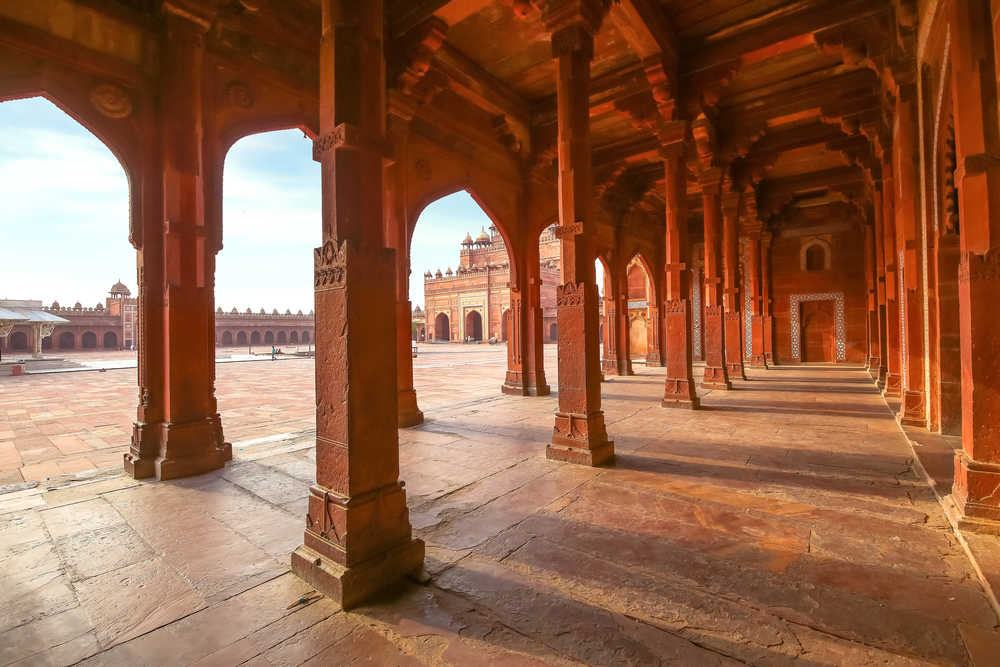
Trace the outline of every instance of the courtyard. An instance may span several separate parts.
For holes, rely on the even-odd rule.
[[[995,604],[980,581],[1000,581],[996,537],[967,534],[975,561],[952,530],[905,437],[868,375],[860,367],[806,366],[753,370],[732,392],[703,392],[701,412],[661,409],[664,370],[636,364],[634,377],[610,377],[602,386],[603,407],[617,454],[614,465],[591,469],[545,459],[557,397],[511,397],[499,393],[506,362],[504,346],[422,345],[414,364],[415,387],[426,422],[400,432],[400,465],[415,535],[427,543],[424,574],[347,613],[289,572],[289,555],[302,541],[306,497],[315,473],[312,359],[217,364],[216,388],[226,436],[233,444],[233,461],[220,471],[172,482],[136,481],[120,472],[135,404],[135,369],[0,377],[0,447],[5,492],[0,497],[0,664],[216,665],[375,664],[836,664],[841,665],[994,664],[1000,652]],[[555,386],[555,346],[546,346],[547,378]],[[926,442],[918,450],[949,445]]]

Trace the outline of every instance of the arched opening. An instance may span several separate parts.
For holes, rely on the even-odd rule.
[[[81,338],[81,344],[84,349],[96,349],[97,345],[97,337],[95,333],[91,332],[85,332]]]
[[[9,349],[15,351],[28,351],[28,339],[26,333],[19,331],[17,331],[10,334],[9,339]]]
[[[48,350],[52,348],[53,344],[51,335],[47,337],[43,338],[42,342],[42,346],[41,346],[43,350]]]
[[[434,339],[440,341],[450,341],[450,325],[448,316],[444,313],[439,313],[435,318]]]
[[[558,333],[557,324],[553,322],[549,326],[549,340],[553,342],[558,342]]]
[[[244,346],[248,344],[248,337],[246,331],[239,331],[236,337],[236,341],[237,345]]]
[[[221,341],[222,345],[227,346],[231,346],[233,343],[233,337],[231,331],[224,331],[221,337]]]
[[[73,333],[69,331],[64,331],[59,335],[58,344],[58,348],[64,350],[75,349],[75,337]]]
[[[274,344],[275,340],[274,333],[271,331],[266,331],[264,337],[264,344]]]
[[[465,323],[465,340],[468,342],[477,342],[483,340],[483,322],[482,317],[479,312],[475,310],[471,310],[466,314]]]
[[[117,335],[113,332],[108,332],[104,333],[103,340],[103,349],[118,349],[118,339]]]
[[[279,331],[276,338],[276,342],[279,344],[287,344],[287,336],[285,331]]]
[[[630,357],[634,360],[644,361],[648,351],[650,337],[649,332],[649,313],[650,279],[644,261],[640,256],[636,254],[629,263],[626,274],[626,283],[628,312],[627,316],[629,341],[628,348]]]
[[[261,335],[259,331],[253,331],[251,335],[251,345],[257,345],[261,344]]]
[[[310,333],[307,331],[303,331],[301,339],[303,344],[309,344],[310,342]]]
[[[510,309],[505,309],[502,315],[501,322],[501,339],[503,342],[507,342],[509,338],[510,318]]]
[[[299,336],[297,331],[292,331],[289,335],[289,342],[293,344],[297,344],[299,341]]]

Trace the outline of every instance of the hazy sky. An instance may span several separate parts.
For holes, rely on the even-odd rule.
[[[47,100],[37,98],[0,103],[0,246],[4,253],[0,274],[0,298],[56,300],[67,306],[79,301],[88,308],[103,301],[110,286],[119,279],[136,293],[135,252],[128,241],[128,188],[125,174],[114,155],[95,137]],[[320,169],[311,157],[311,144],[297,129],[245,137],[234,145],[227,156],[224,173],[224,247],[217,259],[216,304],[224,308],[308,311],[313,307],[312,276],[312,250],[320,241]],[[460,192],[432,203],[420,216],[412,241],[411,302],[423,305],[423,271],[457,267],[460,242],[468,231],[474,236],[491,222],[467,193]]]

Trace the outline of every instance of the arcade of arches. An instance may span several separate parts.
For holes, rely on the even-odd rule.
[[[140,285],[139,396],[126,472],[136,478],[181,478],[226,467],[233,455],[215,404],[212,277],[223,237],[220,215],[223,147],[249,132],[300,126],[314,140],[314,158],[322,164],[322,246],[315,248],[316,474],[302,521],[303,541],[291,557],[294,574],[349,608],[425,564],[424,542],[414,538],[399,463],[399,430],[422,419],[414,390],[407,248],[417,217],[427,202],[461,188],[470,191],[503,233],[510,266],[506,376],[497,392],[529,398],[557,393],[543,455],[586,476],[607,465],[666,493],[690,492],[698,468],[754,485],[737,467],[709,461],[739,431],[700,434],[708,445],[666,439],[656,446],[684,448],[671,469],[689,477],[665,482],[616,449],[636,446],[625,425],[604,418],[601,386],[634,391],[632,357],[642,355],[659,380],[655,398],[631,396],[647,424],[695,424],[713,418],[705,399],[738,401],[745,420],[767,413],[767,405],[743,398],[785,373],[824,378],[864,367],[866,383],[844,391],[880,391],[910,433],[956,436],[943,501],[955,528],[996,532],[1000,518],[1000,322],[993,303],[1000,290],[1000,122],[998,118],[998,4],[982,0],[703,0],[421,0],[238,2],[179,0],[122,0],[103,3],[76,2],[0,5],[0,100],[39,94],[52,98],[106,142],[121,159],[132,186],[130,240],[138,251]],[[543,322],[538,238],[555,221],[561,256],[555,323]],[[886,465],[879,439],[847,429],[851,466]],[[698,513],[700,523],[748,521],[773,493],[744,494],[739,519]],[[748,549],[777,578],[805,566]],[[442,312],[426,323],[436,339],[451,339],[459,323]],[[592,518],[634,492],[630,487],[593,498]],[[544,336],[558,337],[558,372],[545,376]],[[472,310],[457,315],[474,338],[486,335],[482,314]],[[833,549],[834,537],[808,534],[812,550]],[[595,257],[605,266],[603,305],[595,281]],[[876,495],[858,485],[859,517]],[[448,571],[489,588],[489,575]],[[823,563],[823,581],[843,580],[830,561]],[[789,463],[763,451],[775,475]],[[808,496],[823,514],[826,488]],[[809,424],[783,426],[786,441]],[[809,394],[809,379],[783,391]],[[718,542],[717,551],[743,549],[734,541]],[[733,502],[707,493],[697,503]],[[635,529],[670,532],[666,522]],[[497,553],[519,550],[512,537]],[[779,597],[758,606],[784,607]]]

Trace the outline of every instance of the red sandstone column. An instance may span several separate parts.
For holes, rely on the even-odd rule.
[[[314,148],[322,163],[322,246],[314,251],[314,278],[316,309],[316,483],[310,490],[304,542],[292,555],[292,570],[310,585],[348,608],[423,564],[423,542],[412,538],[403,483],[398,480],[397,355],[385,353],[395,347],[394,306],[396,300],[394,252],[385,247],[382,218],[385,102],[382,1],[324,0],[320,62],[320,136]]]
[[[903,253],[903,263],[901,267],[903,323],[901,335],[905,337],[905,359],[902,367],[903,375],[902,403],[898,417],[902,424],[926,427],[927,415],[925,404],[925,354],[924,335],[925,329],[921,222],[918,207],[919,197],[917,131],[917,97],[915,84],[899,85],[896,106],[896,136],[893,143],[897,167],[895,173],[897,181],[895,210],[897,218],[897,237],[900,242],[898,248]]]
[[[768,231],[761,234],[761,306],[762,338],[765,361],[767,365],[774,365],[773,342],[774,326],[772,312],[771,283],[771,251],[772,236]]]
[[[125,472],[137,478],[155,475],[160,480],[198,474],[222,467],[231,457],[231,446],[224,441],[214,393],[215,348],[214,343],[214,272],[219,230],[206,227],[203,152],[204,102],[203,96],[204,40],[209,21],[188,13],[176,13],[170,5],[164,5],[165,31],[161,74],[162,170],[162,208],[158,217],[162,222],[164,266],[162,289],[163,364],[164,368],[163,413],[155,458],[142,448],[143,428],[138,429],[139,444],[125,456]]]
[[[690,260],[686,208],[686,166],[684,160],[684,137],[686,133],[686,123],[677,123],[675,134],[679,140],[665,147],[666,156],[664,162],[666,208],[664,305],[663,309],[666,322],[666,374],[662,406],[696,409],[700,406],[692,373],[692,308],[689,296],[692,287],[689,270]]]
[[[722,251],[722,243],[720,231],[722,214],[720,198],[721,170],[716,168],[705,171],[701,177],[704,220],[705,260],[705,294],[704,345],[705,367],[702,386],[711,389],[732,389],[725,358],[725,345],[721,257]]]
[[[887,375],[883,394],[888,397],[900,397],[902,390],[901,359],[901,333],[898,270],[898,259],[896,248],[895,218],[893,197],[894,189],[894,181],[891,163],[887,162],[883,165],[884,182],[883,195],[883,244],[886,278]]]
[[[741,192],[732,192],[725,195],[723,205],[724,224],[723,229],[724,300],[725,310],[724,338],[727,373],[730,379],[746,380],[743,362],[744,351],[743,344],[743,315],[740,294],[738,262],[739,254],[739,211]]]
[[[750,277],[751,303],[751,357],[750,366],[756,368],[767,368],[767,363],[764,351],[764,329],[761,298],[761,232],[750,233],[748,240],[749,244],[748,253],[748,269]]]
[[[621,246],[623,233],[620,226],[617,233],[619,245],[613,280],[616,286],[615,293],[616,302],[615,315],[615,336],[616,340],[615,355],[616,372],[620,376],[630,376],[634,375],[631,361],[627,269],[627,263],[622,253]]]
[[[604,276],[604,295],[603,299],[604,311],[604,316],[602,358],[602,363],[601,367],[604,375],[617,375],[616,340],[616,298],[617,290],[614,284],[612,271],[608,270]]]
[[[662,321],[661,313],[656,303],[656,296],[658,292],[652,285],[648,297],[648,307],[647,312],[649,337],[646,359],[646,363],[647,367],[659,367],[663,365],[662,343],[661,341]]]
[[[395,249],[395,282],[396,298],[395,309],[397,372],[397,411],[398,427],[403,428],[421,424],[424,420],[423,413],[419,408],[413,383],[412,332],[412,303],[408,300],[410,271],[409,252],[409,233],[404,192],[404,166],[407,153],[406,148],[407,129],[405,121],[400,122],[394,117],[392,139],[395,145],[396,161],[384,170],[385,181],[384,194],[387,245]]]
[[[874,255],[876,286],[879,347],[880,357],[878,366],[870,372],[880,390],[884,388],[887,376],[887,361],[888,357],[887,336],[886,272],[884,243],[884,221],[883,190],[884,186],[881,182],[877,182],[873,191],[874,245]]]
[[[957,156],[956,182],[958,187],[961,255],[958,274],[962,372],[962,449],[956,452],[953,497],[959,511],[966,519],[1000,521],[1000,410],[1000,317],[997,312],[997,296],[1000,292],[1000,135],[997,119],[997,50],[1000,46],[991,30],[998,18],[989,16],[987,3],[981,0],[953,2],[950,7],[952,31],[951,52]]]
[[[565,282],[557,288],[559,406],[555,415],[553,437],[546,453],[548,458],[592,465],[608,462],[615,456],[613,442],[608,440],[601,404],[600,386],[601,376],[597,336],[599,320],[593,256],[590,239],[594,232],[590,209],[592,197],[591,159],[589,131],[589,94],[590,62],[593,56],[593,35],[599,26],[602,10],[601,3],[585,2],[583,10],[556,11],[544,17],[552,36],[553,55],[556,61],[558,137],[558,184],[562,277]]]
[[[875,233],[873,221],[869,220],[865,227],[865,274],[867,293],[868,323],[868,351],[866,363],[866,368],[873,377],[877,377],[878,369],[881,363],[881,354],[879,328],[877,281],[877,273],[875,265]],[[873,211],[869,211],[869,215],[873,215]]]
[[[522,355],[523,372],[522,379],[523,395],[534,396],[544,396],[550,394],[550,388],[546,381],[544,366],[544,350],[543,317],[540,296],[541,279],[540,272],[540,261],[537,243],[525,241],[523,245],[524,261],[524,277],[521,281],[522,321]]]

